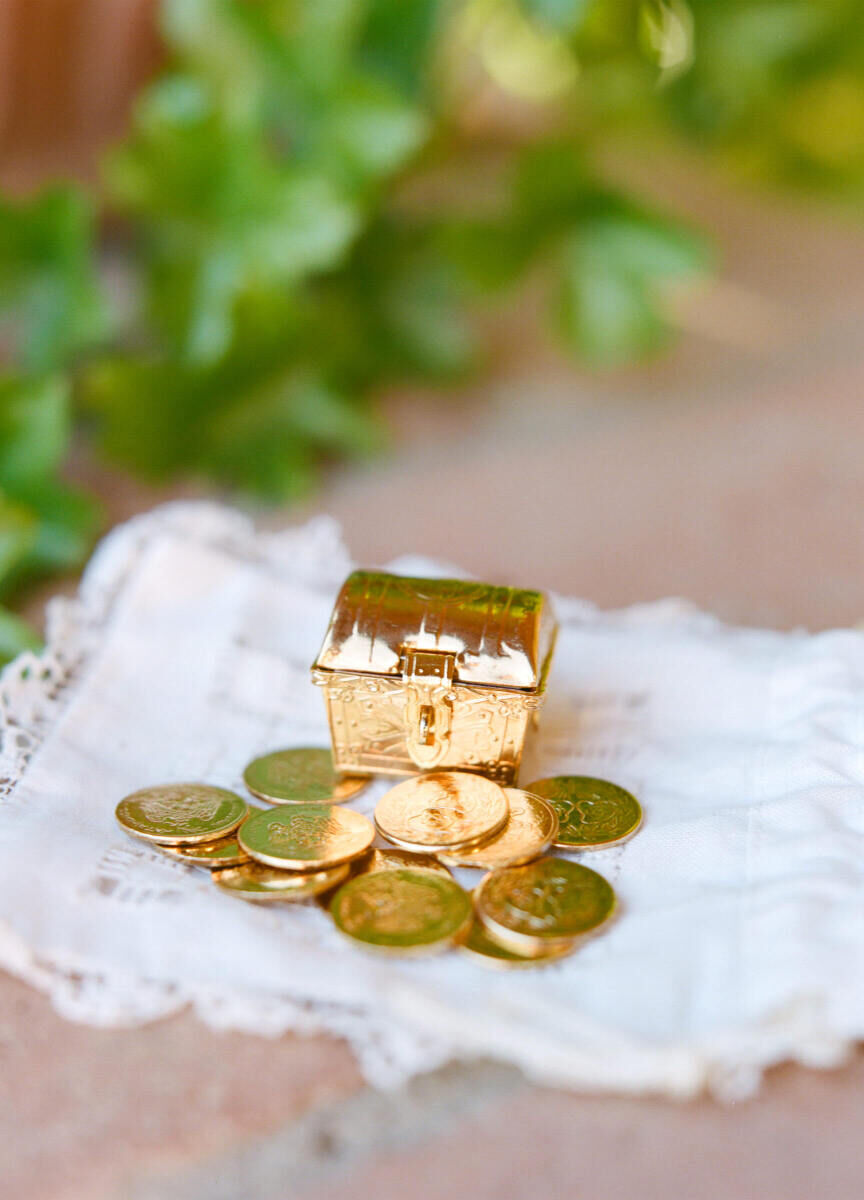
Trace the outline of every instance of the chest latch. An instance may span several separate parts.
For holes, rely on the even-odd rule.
[[[407,750],[414,764],[423,771],[433,768],[443,760],[449,747],[453,713],[452,688],[456,673],[455,655],[451,652],[404,647],[402,667],[405,690],[405,717]]]

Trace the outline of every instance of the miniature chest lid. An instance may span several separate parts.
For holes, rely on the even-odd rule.
[[[414,651],[435,651],[453,656],[456,680],[463,683],[515,689],[542,690],[557,628],[550,602],[542,592],[460,580],[413,578],[363,570],[352,573],[343,584],[315,668],[328,671],[397,676],[404,672],[407,655]]]

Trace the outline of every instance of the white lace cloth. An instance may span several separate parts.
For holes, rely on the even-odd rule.
[[[199,778],[242,791],[241,770],[250,757],[277,747],[328,741],[323,702],[308,677],[338,586],[351,564],[330,519],[276,535],[256,534],[242,515],[210,505],[172,505],[130,522],[105,539],[85,574],[78,599],[52,602],[45,654],[21,656],[3,673],[0,823],[0,964],[49,993],[57,1010],[72,1019],[102,1025],[136,1024],[191,1004],[207,1025],[262,1033],[327,1030],[349,1038],[370,1081],[387,1085],[455,1057],[492,1056],[518,1064],[536,1079],[577,1087],[688,1095],[706,1087],[728,1095],[755,1089],[764,1067],[787,1058],[823,1065],[835,1063],[864,1027],[864,633],[843,630],[814,636],[733,629],[677,601],[609,613],[559,597],[560,636],[542,723],[521,778],[564,772],[604,775],[636,791],[647,813],[643,831],[623,847],[583,856],[616,886],[623,919],[569,960],[537,972],[494,974],[455,954],[427,961],[391,962],[368,957],[342,941],[315,905],[265,909],[221,895],[203,873],[163,857],[121,834],[112,814],[119,797],[148,783]],[[356,802],[367,813],[388,784],[382,779]],[[435,573],[435,564],[404,560],[395,567]]]

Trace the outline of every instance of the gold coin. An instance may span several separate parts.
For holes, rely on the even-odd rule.
[[[175,846],[154,844],[154,848],[172,858],[196,866],[203,867],[213,870],[242,864],[250,861],[250,856],[240,847],[235,835],[215,841],[183,846]]]
[[[609,919],[615,908],[615,895],[609,883],[600,875],[587,867],[556,857],[547,857],[525,865],[493,871],[478,886],[475,893],[475,904],[478,915],[496,941],[517,953],[534,953],[547,949],[563,949],[575,938],[596,928]]]
[[[116,819],[125,830],[142,839],[168,845],[191,844],[214,841],[233,833],[247,816],[247,804],[238,796],[229,790],[198,783],[183,783],[156,786],[139,790],[123,799],[115,810]]]
[[[313,804],[291,804],[272,810],[257,812],[244,823],[238,834],[238,840],[242,848],[256,861],[278,868],[302,871],[326,868],[356,858],[368,849],[374,839],[374,830],[370,821],[363,815],[353,810]]]
[[[352,876],[384,870],[407,869],[421,871],[428,871],[443,878],[452,879],[452,875],[446,866],[433,856],[405,851],[396,848],[388,849],[374,848],[350,863]],[[318,897],[318,904],[327,910],[333,897],[331,892]]]
[[[543,855],[554,842],[558,831],[558,820],[554,811],[547,802],[520,789],[504,788],[509,807],[509,818],[500,833],[474,847],[441,853],[440,858],[449,865],[457,867],[476,867],[488,870],[524,863]]]
[[[508,816],[507,797],[500,786],[479,775],[462,772],[437,772],[410,778],[393,788],[379,801],[374,814],[376,827],[384,838],[407,850],[443,852],[475,844],[494,835],[503,828]]]
[[[555,846],[565,849],[601,849],[617,845],[631,837],[640,827],[643,815],[641,807],[633,795],[624,789],[607,781],[585,776],[558,776],[542,779],[530,784],[527,790],[545,799],[556,811],[559,822],[559,831]]]
[[[243,778],[246,786],[253,795],[272,804],[305,803],[339,803],[356,795],[371,782],[371,776],[355,775],[340,775],[335,771],[330,749],[301,747],[277,751],[255,759],[245,769]]]
[[[458,944],[457,949],[485,966],[493,969],[502,970],[522,969],[545,966],[571,954],[576,946],[576,939],[571,940],[568,944],[543,952],[530,954],[520,953],[506,948],[495,941],[479,919],[475,919],[466,938]]]
[[[258,903],[279,901],[295,902],[312,898],[336,886],[344,880],[349,871],[348,863],[315,872],[303,872],[280,870],[254,862],[247,862],[239,866],[214,871],[212,878],[221,889],[237,897]]]
[[[396,955],[413,956],[435,953],[445,949],[466,933],[472,919],[471,898],[455,881],[429,872],[404,869],[387,869],[359,875],[342,886],[331,902],[330,911],[337,929],[346,936],[372,950]]]
[[[407,869],[418,871],[429,871],[443,878],[452,878],[451,873],[445,865],[432,855],[421,854],[394,848],[383,849],[375,848],[369,854],[368,862],[364,860],[359,866],[358,873],[366,873],[383,870]]]

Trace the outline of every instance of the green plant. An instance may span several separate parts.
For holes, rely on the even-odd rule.
[[[322,459],[375,451],[386,437],[374,409],[381,388],[409,377],[444,382],[472,368],[480,358],[469,318],[472,309],[531,275],[545,281],[552,322],[565,347],[591,365],[610,366],[654,352],[668,337],[663,300],[667,284],[707,269],[706,240],[603,183],[594,166],[597,148],[623,128],[691,138],[752,174],[824,187],[856,200],[864,168],[864,27],[856,0],[360,0],[164,0],[163,30],[171,61],[138,102],[131,131],[106,159],[102,194],[90,198],[74,185],[58,186],[25,203],[0,202],[0,349],[8,370],[0,386],[0,599],[9,599],[27,577],[78,564],[96,527],[95,505],[60,482],[72,418],[116,461],[145,476],[202,475],[272,499],[289,500],[310,486]],[[491,86],[516,98],[537,134],[472,138],[463,119],[473,89]],[[467,177],[488,148],[496,187],[492,201],[424,201],[423,180],[443,171]],[[92,208],[120,217],[122,234],[110,246],[111,288],[99,275]],[[33,640],[21,622],[5,612],[0,620],[0,657]]]

